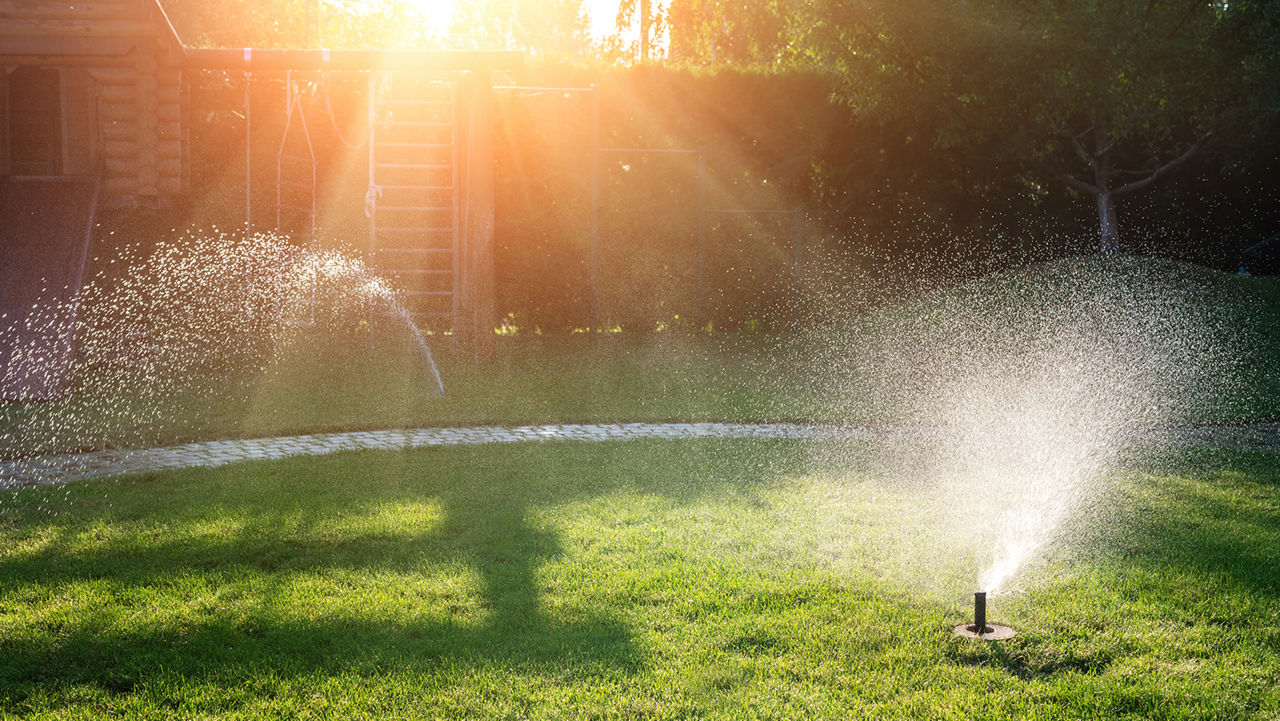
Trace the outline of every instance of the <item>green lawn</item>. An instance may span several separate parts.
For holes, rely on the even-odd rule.
[[[1280,469],[1274,453],[1192,454],[1119,472],[1100,500],[1025,577],[1020,591],[992,598],[991,617],[1019,629],[1012,641],[982,645],[953,638],[950,628],[967,617],[975,552],[941,532],[923,490],[823,462],[858,450],[764,441],[638,441],[597,444],[558,443],[347,454],[17,491],[0,505],[0,708],[7,717],[68,718],[949,718],[1276,718],[1280,710]]]

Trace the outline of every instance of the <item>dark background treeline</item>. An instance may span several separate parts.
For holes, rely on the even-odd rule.
[[[801,210],[804,218],[800,301],[807,306],[835,294],[864,305],[923,283],[943,283],[979,273],[1097,249],[1097,217],[1092,200],[1030,170],[995,161],[979,147],[939,147],[934,116],[926,107],[911,121],[875,122],[832,100],[836,83],[820,74],[681,70],[649,66],[624,69],[533,69],[516,78],[521,85],[597,87],[601,103],[600,135],[604,147],[705,149],[708,207]],[[498,97],[497,181],[497,266],[500,314],[520,329],[559,332],[589,323],[589,256],[591,101],[587,94],[502,92]],[[599,297],[602,321],[627,329],[690,325],[697,311],[698,156],[609,152],[601,159]],[[1147,190],[1123,198],[1119,209],[1122,244],[1128,252],[1183,259],[1230,271],[1241,265],[1241,251],[1280,230],[1280,127],[1245,145],[1218,142]],[[200,75],[193,85],[192,176],[195,191],[180,209],[107,216],[104,229],[133,228],[108,242],[163,236],[175,227],[239,229],[244,223],[245,182],[244,78],[234,73]],[[780,327],[788,322],[797,299],[791,217],[785,215],[713,216],[707,224],[706,317],[717,327]],[[313,75],[303,83],[305,116],[319,164],[319,220],[323,242],[364,250],[368,232],[363,210],[367,183],[367,86],[364,76],[336,74],[325,82]],[[257,77],[251,82],[252,210],[255,230],[275,228],[276,158],[284,127],[284,84],[280,78]],[[299,138],[296,117],[290,152]]]

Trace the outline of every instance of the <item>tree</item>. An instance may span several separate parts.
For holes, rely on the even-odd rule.
[[[670,38],[669,56],[672,61],[703,65],[729,64],[738,66],[751,65],[770,65],[777,62],[785,49],[785,8],[779,0],[764,0],[753,2],[738,0],[671,0],[666,12],[666,21]]]
[[[620,59],[638,57],[641,62],[647,62],[655,57],[651,47],[655,42],[660,43],[665,31],[666,18],[662,7],[657,0],[619,0],[615,23],[616,32],[607,44],[606,53]],[[636,42],[632,44],[624,43],[621,37],[635,25],[638,33]]]
[[[542,55],[561,58],[583,56],[590,47],[588,19],[582,0],[462,0],[456,5],[450,28],[454,44],[461,44],[474,48],[517,49]]]
[[[309,47],[347,48],[376,47],[434,47],[436,43],[426,23],[409,0],[161,0],[162,5],[184,42],[193,46],[212,47],[304,48]]]
[[[1153,185],[1216,139],[1248,131],[1260,115],[1277,111],[1276,37],[1280,22],[1280,3],[1268,0],[976,0],[960,3],[943,0],[826,0],[815,3],[806,23],[804,47],[809,60],[835,70],[843,79],[842,97],[863,112],[916,121],[928,115],[937,146],[965,145],[989,162],[1002,163],[1029,177],[1048,178],[1094,199],[1099,219],[1100,250],[1111,253],[1121,249],[1115,199]]]

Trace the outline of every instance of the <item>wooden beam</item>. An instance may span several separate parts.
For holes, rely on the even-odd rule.
[[[137,38],[109,37],[70,37],[14,35],[9,30],[0,27],[0,64],[11,65],[53,65],[52,56],[61,56],[66,59],[56,64],[105,64],[102,58],[118,58],[127,54],[134,48],[137,42]],[[134,64],[131,58],[121,58],[124,64]],[[75,58],[88,58],[91,62],[76,62]],[[35,59],[37,62],[16,62],[27,58]]]
[[[70,18],[48,19],[25,19],[17,20],[0,17],[0,30],[7,34],[32,37],[67,37],[80,39],[95,38],[149,37],[156,35],[156,26],[148,20],[103,20]]]
[[[458,289],[467,300],[463,338],[470,344],[477,362],[489,362],[494,358],[497,315],[495,267],[495,193],[494,150],[495,116],[493,92],[486,74],[469,74],[463,83],[464,88],[466,129],[462,152],[467,154],[464,192],[466,215],[463,259],[467,262],[462,276],[463,288]]]
[[[474,71],[479,72],[516,69],[522,65],[523,54],[512,51],[406,51],[291,49],[189,48],[185,50],[185,62],[188,69],[271,71],[300,70],[389,70],[429,72],[438,71]]]
[[[10,143],[8,138],[9,128],[9,114],[8,101],[9,97],[8,86],[8,73],[0,69],[0,176],[8,175],[10,171],[9,148]]]
[[[85,20],[108,19],[146,19],[142,4],[136,0],[128,0],[124,2],[116,2],[97,0],[90,2],[55,1],[47,0],[0,0],[0,21],[31,19],[78,19]]]

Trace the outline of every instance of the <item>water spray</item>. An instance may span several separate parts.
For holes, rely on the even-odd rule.
[[[954,629],[954,633],[962,637],[989,641],[1010,639],[1017,633],[1011,627],[988,623],[986,609],[987,591],[976,591],[974,595],[974,623],[957,625]]]

